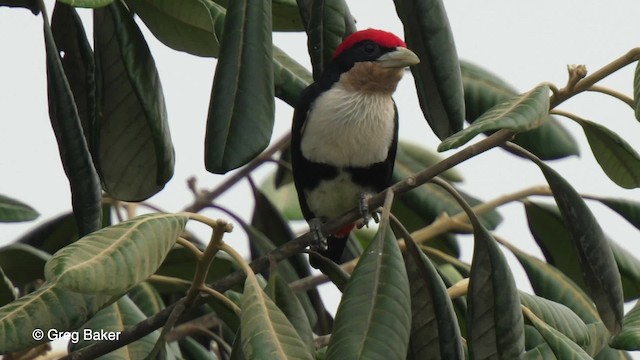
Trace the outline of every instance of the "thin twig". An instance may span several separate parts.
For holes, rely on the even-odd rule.
[[[623,102],[629,106],[633,109],[635,108],[634,100],[630,97],[622,93],[610,88],[595,85],[586,90],[592,92],[596,92],[608,95],[617,99]]]

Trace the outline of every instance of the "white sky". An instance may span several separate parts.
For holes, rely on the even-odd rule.
[[[544,81],[552,82],[560,87],[566,82],[566,64],[582,63],[592,72],[640,44],[640,2],[630,0],[605,3],[601,1],[491,1],[478,2],[466,1],[447,1],[446,5],[460,58],[476,63],[499,75],[520,90],[525,91]],[[10,242],[36,224],[70,209],[70,195],[48,118],[42,21],[28,11],[3,7],[0,11],[0,155],[0,192],[30,204],[42,214],[38,222],[0,225],[0,245]],[[178,211],[193,200],[184,183],[189,176],[196,175],[200,186],[211,188],[224,177],[206,173],[203,163],[203,139],[215,60],[173,51],[147,35],[147,40],[157,64],[165,94],[176,155],[176,173],[163,192],[149,200],[169,211]],[[536,184],[544,184],[544,179],[535,165],[494,150],[457,167],[466,178],[463,189],[483,199],[489,199]],[[598,167],[579,126],[561,118],[580,143],[581,157],[551,162],[554,166],[579,192],[640,200],[639,190],[623,190],[611,182]],[[622,136],[639,150],[640,128],[630,108],[620,102],[598,94],[584,94],[563,104],[561,108],[605,125]],[[435,149],[438,143],[422,116],[411,80],[407,75],[395,96],[400,112],[400,138]],[[350,0],[349,4],[360,29],[376,26],[402,35],[402,27],[396,16],[392,1]],[[541,255],[529,232],[521,205],[513,204],[500,209],[505,221],[496,232],[526,251]],[[606,233],[634,253],[640,253],[640,232],[601,205],[589,202]],[[244,182],[219,199],[220,203],[245,216],[250,214],[253,202]],[[301,34],[275,34],[274,42],[307,67],[306,38]],[[633,65],[601,83],[627,94],[632,95]],[[290,127],[292,108],[278,100],[274,140]],[[529,290],[526,278],[518,265],[511,261],[519,285]],[[246,249],[240,229],[228,239],[241,250]],[[267,164],[255,177],[259,180],[274,168]],[[470,260],[471,248],[465,245],[464,257]]]

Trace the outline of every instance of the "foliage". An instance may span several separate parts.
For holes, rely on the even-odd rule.
[[[424,61],[412,69],[424,119],[442,141],[439,151],[462,147],[483,132],[487,137],[443,159],[418,146],[400,142],[391,189],[371,197],[370,206],[384,206],[378,231],[360,232],[348,241],[349,262],[324,266],[326,277],[344,293],[334,319],[325,308],[316,286],[322,277],[312,275],[304,251],[312,235],[295,236],[290,225],[301,217],[286,165],[259,188],[251,182],[256,206],[250,223],[222,208],[247,233],[252,259],[250,264],[222,239],[232,228],[226,220],[213,220],[198,214],[231,186],[277,156],[286,164],[288,136],[268,146],[273,128],[275,96],[293,105],[313,75],[271,43],[272,31],[306,31],[315,77],[340,41],[357,27],[344,0],[236,0],[68,0],[56,2],[50,24],[42,1],[0,0],[0,6],[23,7],[43,16],[50,118],[73,197],[73,212],[48,221],[0,251],[0,354],[38,354],[52,329],[68,335],[72,356],[93,357],[196,359],[301,359],[384,358],[403,359],[626,358],[640,348],[639,303],[625,315],[622,303],[640,298],[640,260],[608,238],[586,202],[601,202],[637,227],[640,222],[640,202],[582,195],[544,161],[577,154],[578,146],[561,124],[566,118],[580,125],[601,169],[619,187],[640,187],[640,155],[622,137],[597,123],[557,109],[563,102],[588,90],[599,91],[628,103],[640,115],[640,69],[634,74],[634,100],[595,84],[639,58],[640,52],[635,48],[588,77],[583,66],[570,66],[568,83],[560,88],[545,82],[520,95],[503,80],[469,63],[459,61],[441,0],[395,0],[398,16],[404,23],[408,46]],[[155,211],[135,217],[135,204],[142,201],[161,191],[173,174],[174,157],[160,77],[136,17],[143,21],[157,39],[179,52],[218,58],[207,122],[205,165],[210,171],[223,174],[240,167],[219,188],[202,192],[191,183],[196,200],[182,212],[171,214]],[[538,166],[549,185],[525,189],[485,202],[454,188],[461,176],[452,168],[478,154],[500,146]],[[513,202],[523,203],[529,228],[545,259],[527,254],[492,232],[502,219],[497,209]],[[15,199],[0,194],[0,222],[31,221],[39,216],[36,210]],[[529,278],[535,294],[519,291],[499,243],[516,256]],[[459,233],[474,234],[474,255],[470,265],[460,260]],[[184,229],[193,220],[211,227],[211,241],[203,245]],[[89,43],[75,7],[93,8],[93,44]],[[358,218],[356,209],[323,225],[328,233]],[[553,197],[555,205],[532,200],[533,196]],[[462,130],[463,117],[471,124]]]

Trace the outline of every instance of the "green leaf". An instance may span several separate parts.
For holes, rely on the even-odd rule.
[[[640,61],[636,66],[633,82],[634,98],[635,115],[636,119],[640,121]]]
[[[640,156],[624,139],[614,132],[599,124],[586,120],[579,120],[578,122],[582,127],[595,157],[600,166],[608,177],[618,185],[628,189],[640,187]]]
[[[314,359],[291,323],[275,304],[262,290],[254,274],[247,274],[241,305],[242,350],[248,359],[280,359],[284,360],[292,358],[299,359]]]
[[[443,2],[439,0],[395,0],[396,11],[404,26],[404,30],[407,46],[417,54],[421,62],[411,68],[415,82],[421,109],[430,126],[438,138],[444,139],[461,130],[464,119],[465,108],[462,78],[453,36]]]
[[[62,61],[67,64],[68,70],[72,63],[81,74],[77,74],[86,80],[87,76],[81,71],[82,65],[74,62],[82,63],[81,57],[89,57],[91,53],[81,53],[80,46],[88,46],[82,23],[74,8],[62,3],[56,3],[52,18],[52,25],[50,29],[47,20],[44,27],[47,62],[47,82],[50,120],[56,137],[62,163],[71,188],[73,210],[80,236],[85,235],[100,229],[102,217],[102,193],[99,179],[89,149],[72,90],[66,76]],[[94,110],[85,108],[85,114]],[[62,51],[65,55],[64,60],[60,56]]]
[[[183,231],[189,216],[182,214],[150,214],[137,217],[110,227],[99,230],[58,251],[45,266],[46,280],[53,281],[70,290],[85,293],[96,293],[116,295],[121,294],[150,276],[156,271],[177,239]]]
[[[411,308],[409,283],[399,247],[388,226],[388,221],[383,220],[375,237],[358,262],[346,287],[336,314],[334,327],[326,355],[326,359],[405,359],[409,343],[411,324]]]
[[[294,293],[289,286],[287,282],[276,273],[270,276],[265,291],[292,324],[302,341],[307,347],[311,354],[315,351],[313,334],[309,320],[304,309]]]
[[[73,351],[81,349],[100,341],[94,337],[101,334],[101,332],[114,334],[119,334],[127,328],[135,325],[147,319],[147,317],[127,296],[123,296],[116,302],[101,310],[80,328],[77,330],[79,335],[79,341],[71,341],[69,350]],[[143,359],[150,353],[159,337],[159,331],[154,331],[142,338],[125,346],[117,349],[105,356],[105,358],[114,359]],[[85,336],[90,334],[89,339]]]
[[[640,297],[640,260],[631,253],[613,241],[609,241],[609,244],[613,253],[618,269],[620,273],[623,290],[624,298],[625,301],[629,301],[637,299]]]
[[[34,15],[38,15],[40,12],[39,2],[36,0],[0,0],[0,7],[4,6],[11,7],[16,7],[29,9]]]
[[[464,88],[466,121],[472,123],[488,110],[501,102],[518,95],[517,91],[510,85],[489,71],[470,63],[462,61],[460,62]],[[560,123],[555,117],[547,115],[544,123],[540,126],[529,131],[518,133],[514,138],[513,142],[523,147],[543,160],[550,160],[579,154],[579,148],[573,136]]]
[[[15,222],[30,221],[35,219],[39,216],[38,212],[28,205],[16,200],[0,194],[0,222]]]
[[[259,154],[268,145],[273,128],[275,107],[271,29],[271,2],[258,0],[239,0],[231,3],[225,22],[220,57],[216,68],[208,114],[205,141],[205,165],[208,171],[220,174],[244,165]]]
[[[68,4],[69,5],[74,7],[91,8],[98,8],[105,7],[115,1],[113,0],[57,0],[57,1]]]
[[[308,36],[308,49],[311,60],[313,71],[313,78],[317,80],[322,72],[331,61],[336,48],[347,36],[356,31],[355,21],[349,10],[345,0],[323,0],[321,1],[311,1],[309,9],[309,18],[306,31]]]
[[[94,10],[94,35],[97,77],[97,104],[98,110],[94,132],[94,143],[91,148],[92,154],[105,191],[116,199],[130,201],[141,201],[159,192],[173,175],[174,155],[161,83],[152,56],[141,32],[133,18],[123,4],[118,1],[105,8]]]
[[[273,30],[276,31],[305,31],[304,26],[296,0],[272,0]]]
[[[48,329],[55,329],[59,331],[68,331],[76,329],[111,300],[111,296],[97,295],[85,295],[63,289],[57,284],[46,283],[37,290],[14,301],[0,308],[0,348],[4,354],[27,349],[39,343],[47,342],[46,333]],[[36,329],[44,330],[45,337],[40,341],[36,341],[31,333]]]
[[[467,315],[467,342],[471,359],[517,359],[524,353],[524,325],[517,288],[507,262],[490,233],[482,226],[474,223],[474,250],[471,268],[467,301],[468,306]]]
[[[0,307],[1,307],[17,299],[18,297],[18,292],[14,285],[1,268],[0,269]]]
[[[585,351],[563,334],[547,324],[530,311],[526,311],[525,313],[527,317],[541,334],[543,336],[553,352],[558,359],[569,360],[576,359],[587,360],[592,359]]]
[[[127,0],[127,3],[146,25],[156,38],[172,49],[186,52],[193,55],[211,57],[217,57],[219,53],[220,42],[219,37],[222,33],[226,9],[210,0]]]
[[[207,349],[201,344],[189,336],[179,340],[180,349],[182,353],[186,359],[201,360],[218,360],[217,356],[212,352]]]
[[[632,356],[628,352],[619,350],[615,350],[608,346],[607,346],[602,349],[594,359],[595,360],[633,360]]]
[[[398,146],[398,155],[396,158],[396,162],[401,154],[407,166],[411,167],[412,171],[417,172],[441,162],[444,159],[436,152],[418,145],[404,141],[399,141]],[[462,174],[454,168],[451,168],[439,174],[438,176],[450,182],[461,182],[464,180]],[[414,167],[409,165],[414,164]]]
[[[459,147],[465,144],[478,134],[492,130],[505,129],[509,129],[517,132],[521,132],[533,129],[543,124],[548,113],[549,105],[549,86],[545,84],[541,84],[528,92],[510,99],[502,102],[492,108],[481,116],[469,126],[444,140],[438,147],[438,151],[444,151]]]
[[[15,243],[0,248],[0,263],[4,272],[17,287],[21,288],[34,281],[44,279],[44,273],[43,271],[45,263],[51,258],[51,255],[31,246],[19,243]]]
[[[621,332],[612,339],[610,343],[613,348],[633,351],[640,350],[640,300],[626,315],[623,320],[623,326]]]
[[[145,281],[140,283],[130,290],[127,295],[136,306],[143,312],[145,316],[149,317],[159,312],[166,307],[165,306],[164,302],[158,293],[152,285]]]
[[[405,239],[406,249],[404,256],[408,277],[414,280],[410,281],[412,317],[411,336],[409,347],[410,359],[465,359],[462,345],[461,336],[453,306],[446,287],[433,264],[411,239]]]
[[[276,190],[274,186],[274,175],[272,174],[266,178],[260,187],[261,190],[265,195],[282,214],[286,218],[289,220],[304,220],[298,199],[297,193],[293,183],[288,183],[281,186]]]
[[[628,199],[616,198],[598,198],[596,199],[626,219],[630,223],[637,228],[640,229],[640,202],[634,201]]]
[[[306,68],[294,60],[278,47],[274,46],[273,49],[274,76],[275,96],[292,106],[297,104],[299,97],[302,92],[312,81],[312,76]]]
[[[623,296],[620,276],[613,254],[606,238],[600,226],[594,216],[581,197],[571,185],[554,170],[542,162],[536,163],[541,169],[552,191],[568,230],[571,234],[579,259],[584,278],[592,298],[604,323],[612,334],[616,334],[622,325],[623,309]]]

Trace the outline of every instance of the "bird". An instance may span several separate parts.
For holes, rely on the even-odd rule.
[[[291,163],[294,182],[302,212],[316,238],[311,248],[334,262],[340,262],[349,234],[357,224],[350,224],[326,237],[322,236],[320,229],[323,223],[360,205],[365,224],[370,218],[366,205],[368,197],[390,186],[398,140],[398,111],[392,96],[407,67],[420,63],[418,56],[410,50],[402,39],[390,32],[371,28],[351,33],[337,46],[331,60],[315,81],[302,92],[294,110],[291,141]]]

